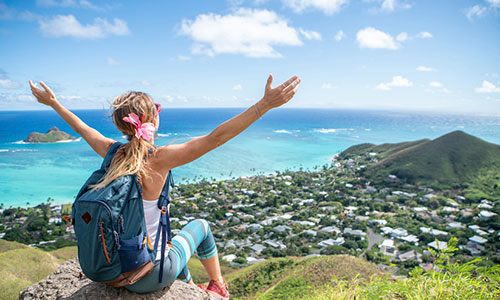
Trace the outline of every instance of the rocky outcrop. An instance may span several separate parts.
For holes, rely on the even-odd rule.
[[[48,132],[44,134],[36,132],[31,133],[24,141],[24,142],[33,143],[49,143],[65,141],[70,141],[78,139],[64,132],[59,130],[57,127],[52,127]]]
[[[19,299],[23,300],[34,299],[52,300],[59,299],[91,299],[108,300],[122,299],[126,300],[130,299],[153,300],[192,300],[196,299],[205,300],[220,300],[221,298],[208,294],[199,288],[176,280],[172,285],[160,290],[146,294],[138,294],[131,292],[124,288],[115,288],[91,281],[84,276],[80,280],[80,274],[81,270],[77,259],[73,259],[64,263],[51,275],[39,282],[24,289],[20,294]]]

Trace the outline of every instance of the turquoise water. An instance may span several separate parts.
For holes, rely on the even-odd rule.
[[[329,163],[333,156],[352,145],[366,142],[375,143],[397,142],[427,138],[434,138],[454,130],[461,130],[493,143],[500,144],[500,117],[489,117],[454,115],[314,109],[279,109],[270,112],[255,123],[244,133],[196,161],[173,170],[177,182],[198,180],[203,177],[219,179],[270,173],[279,170],[304,168],[309,169]],[[5,207],[41,203],[51,196],[57,202],[71,202],[81,186],[92,171],[98,168],[102,160],[83,140],[66,143],[38,144],[18,144],[32,131],[45,132],[53,126],[77,136],[53,111],[0,112],[0,201]],[[219,124],[244,110],[235,108],[219,109],[166,109],[161,113],[160,136],[155,141],[158,146],[171,142],[181,143],[200,135],[207,134]],[[74,112],[91,126],[97,129],[107,136],[120,141],[124,140],[102,110],[82,110]]]

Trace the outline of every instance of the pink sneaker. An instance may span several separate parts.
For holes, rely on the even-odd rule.
[[[226,287],[226,283],[224,279],[222,277],[222,282],[211,280],[206,288],[202,285],[198,285],[198,287],[202,288],[204,290],[208,293],[213,294],[220,297],[225,300],[229,299],[230,295]]]

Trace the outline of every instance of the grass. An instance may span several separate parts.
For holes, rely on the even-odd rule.
[[[0,299],[18,299],[19,292],[27,286],[39,281],[57,269],[59,263],[56,257],[44,251],[38,249],[26,247],[10,250],[0,253]]]
[[[376,278],[369,284],[365,285],[357,281],[350,283],[343,281],[339,281],[314,292],[301,299],[310,300],[390,300],[394,299],[409,300],[446,300],[450,299],[477,300],[490,300],[499,299],[500,293],[498,287],[498,283],[494,283],[482,277],[477,277],[464,273],[453,274],[453,273],[431,271],[431,272],[418,274],[413,277],[406,279],[394,281],[389,281],[388,279]]]
[[[28,247],[20,243],[7,241],[2,239],[0,239],[0,253],[1,253],[12,250],[19,249],[27,248]]]
[[[199,259],[192,257],[188,262],[188,268],[195,284],[203,284],[208,283],[209,279],[210,279]],[[230,267],[226,261],[220,260],[220,265],[222,274],[226,278],[230,274],[237,271]]]
[[[18,299],[19,292],[28,286],[41,280],[56,270],[60,264],[69,259],[77,256],[77,247],[65,247],[54,251],[48,252],[35,248],[28,247],[20,243],[7,241],[0,239],[0,299],[5,300],[14,299]]]
[[[358,278],[362,282],[369,281],[372,276],[384,276],[383,272],[379,270],[376,266],[364,260],[346,255],[336,255],[332,256],[324,256],[308,258],[287,257],[285,258],[271,259],[255,265],[233,274],[227,278],[229,289],[234,299],[299,299],[308,294],[313,290],[320,288],[338,278],[344,279],[348,281]]]

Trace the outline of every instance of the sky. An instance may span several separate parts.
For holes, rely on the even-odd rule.
[[[303,80],[296,95],[285,107],[379,110],[391,110],[500,115],[500,0],[259,0],[163,1],[37,0],[11,1],[0,0],[0,110],[34,110],[47,109],[30,95],[28,80],[43,81],[51,87],[60,101],[70,109],[87,109],[108,107],[115,97],[128,90],[145,91],[165,107],[248,107],[262,98],[267,75],[274,74],[274,87],[296,74]]]

